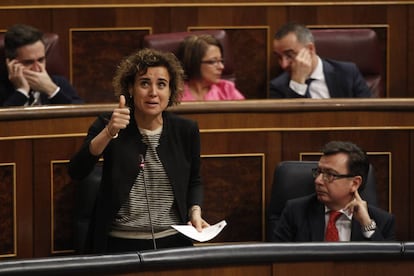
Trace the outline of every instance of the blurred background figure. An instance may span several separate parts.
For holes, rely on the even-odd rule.
[[[16,24],[9,28],[5,34],[4,39],[6,63],[8,74],[1,76],[0,89],[0,106],[27,106],[38,105],[61,104],[75,104],[83,102],[67,79],[61,76],[53,75],[49,75],[46,68],[46,61],[45,44],[43,38],[43,33],[39,30],[29,25]]]
[[[177,55],[181,62],[184,69],[186,78],[184,92],[182,101],[215,100],[242,100],[246,98],[238,91],[233,82],[221,78],[224,69],[223,50],[222,46],[218,40],[211,35],[193,35],[186,38],[180,45]]]
[[[368,98],[372,97],[371,92],[359,70],[354,63],[327,59],[321,59],[317,54],[313,36],[310,30],[304,26],[296,23],[288,23],[280,28],[275,34],[273,42],[273,52],[277,58],[280,66],[284,73],[270,81],[270,98],[351,98],[355,97],[360,98]]]

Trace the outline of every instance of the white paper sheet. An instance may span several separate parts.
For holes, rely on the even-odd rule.
[[[202,232],[198,232],[194,226],[190,225],[172,225],[173,228],[190,238],[200,242],[204,242],[212,239],[218,235],[227,224],[225,220],[223,220],[216,224],[203,229]]]

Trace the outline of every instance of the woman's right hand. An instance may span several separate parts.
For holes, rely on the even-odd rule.
[[[126,107],[126,100],[124,95],[121,95],[119,99],[119,104],[118,108],[115,108],[113,112],[110,120],[108,124],[107,123],[107,128],[109,136],[114,137],[116,137],[120,130],[126,128],[130,121],[130,111],[128,107]]]
[[[122,94],[120,97],[119,104],[118,108],[115,108],[112,115],[110,120],[106,126],[97,136],[93,138],[89,146],[89,150],[92,155],[97,156],[101,155],[104,150],[111,140],[116,138],[118,136],[118,132],[122,129],[125,129],[129,123],[130,119],[130,112],[129,108],[125,106],[125,98]]]

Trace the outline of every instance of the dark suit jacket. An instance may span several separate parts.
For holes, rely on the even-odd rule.
[[[311,242],[324,241],[325,223],[325,211],[324,204],[318,200],[316,194],[315,194],[291,200],[287,202],[277,226],[273,229],[270,241],[301,242]],[[372,206],[368,206],[368,211],[371,218],[377,222],[377,228],[371,239],[366,239],[363,235],[360,224],[354,219],[352,219],[351,226],[351,241],[372,241],[395,240],[395,219],[393,215],[378,208]]]
[[[371,92],[360,72],[354,63],[337,61],[326,59],[322,59],[324,75],[331,98],[368,98],[372,97]],[[270,82],[270,98],[304,98],[289,87],[290,77],[289,72],[284,72]]]
[[[131,121],[126,129],[120,131],[118,138],[112,140],[103,153],[104,162],[102,180],[90,230],[90,240],[93,253],[104,252],[106,248],[107,236],[112,222],[122,204],[126,200],[139,172],[140,154],[145,155],[147,146],[144,144],[133,114],[131,114]],[[200,176],[200,141],[199,130],[196,122],[180,117],[168,112],[163,112],[163,127],[157,152],[173,187],[174,195],[182,223],[186,223],[188,219],[188,209],[193,205],[201,205],[203,194]],[[106,126],[111,114],[107,114],[100,117],[91,125],[84,143],[80,150],[71,160],[69,166],[69,174],[74,179],[82,179],[91,172],[99,158],[90,154],[89,149],[90,141]]]
[[[40,93],[41,105],[62,104],[74,104],[83,103],[83,101],[77,94],[75,90],[71,85],[64,77],[54,75],[50,76],[52,80],[56,85],[60,87],[60,91],[51,99],[48,99],[47,95]],[[8,79],[7,74],[6,76],[2,75],[0,85],[0,106],[23,106],[27,101],[27,97],[20,92],[16,90],[12,84]]]

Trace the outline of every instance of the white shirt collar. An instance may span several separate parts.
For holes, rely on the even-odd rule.
[[[317,57],[317,64],[313,72],[311,73],[310,78],[324,81],[325,77],[324,76],[323,69],[323,65],[322,61],[318,55]]]
[[[349,220],[352,220],[352,213],[343,209],[339,209],[341,210],[337,210],[346,216]],[[331,210],[332,209],[330,209],[325,205],[325,216],[327,213],[328,215]]]

